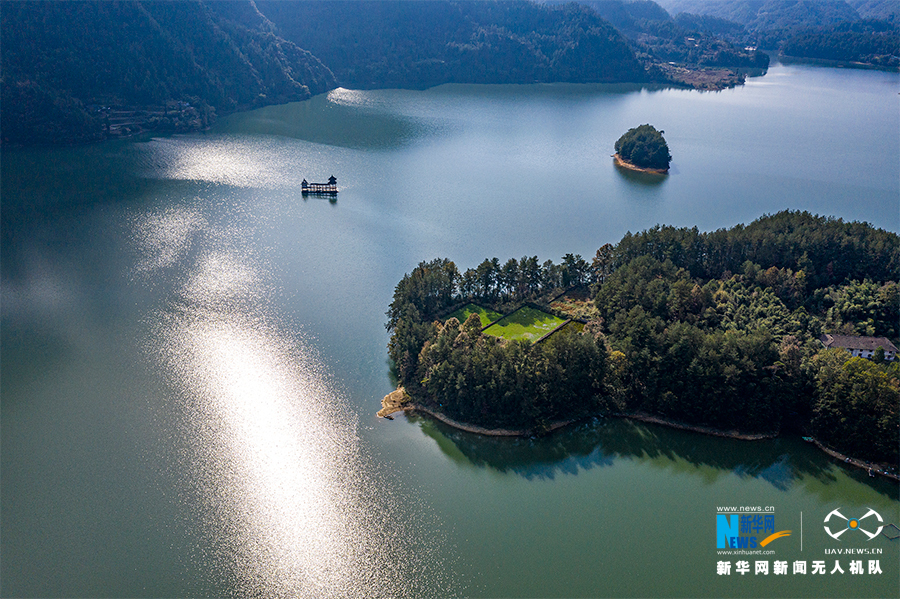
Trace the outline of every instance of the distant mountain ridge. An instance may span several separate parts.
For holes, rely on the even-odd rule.
[[[897,23],[900,18],[900,2],[896,0],[656,0],[660,5],[674,16],[682,12],[719,17],[743,25],[749,30],[755,32],[771,29],[796,29],[831,26],[838,23],[863,19],[876,19]]]
[[[659,4],[673,15],[684,12],[702,15],[709,15],[736,22],[745,26],[749,32],[754,33],[771,30],[794,29],[835,24],[840,22],[857,20],[861,17],[854,7],[844,0],[658,0]]]

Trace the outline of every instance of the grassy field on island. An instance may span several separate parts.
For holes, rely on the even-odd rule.
[[[484,333],[512,340],[522,340],[535,341],[564,323],[564,320],[553,315],[531,307],[525,306],[508,315],[485,330]]]
[[[500,313],[471,303],[455,311],[448,316],[445,321],[453,317],[457,318],[461,324],[465,322],[468,317],[474,313],[479,315],[482,327],[485,327],[504,316]]]

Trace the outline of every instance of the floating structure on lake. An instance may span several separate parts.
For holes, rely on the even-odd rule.
[[[333,175],[329,178],[327,183],[309,183],[305,178],[301,184],[301,192],[303,196],[312,195],[323,195],[336,196],[338,192],[337,184],[337,179]]]

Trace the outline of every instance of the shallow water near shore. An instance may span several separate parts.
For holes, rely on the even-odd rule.
[[[384,322],[395,284],[421,260],[452,258],[462,270],[493,256],[560,260],[566,252],[590,258],[601,244],[656,224],[726,228],[785,208],[865,221],[898,232],[899,75],[873,72],[775,65],[766,76],[711,94],[617,86],[444,86],[424,91],[343,91],[226,118],[206,133],[75,148],[2,150],[2,344],[0,585],[3,595],[83,597],[246,596],[377,597],[887,597],[900,595],[898,544],[886,538],[835,540],[826,534],[824,518],[835,509],[858,518],[873,508],[886,522],[900,523],[897,483],[868,477],[793,437],[750,442],[722,439],[627,420],[590,420],[540,438],[489,438],[453,429],[423,416],[377,419],[381,398],[396,387],[391,379]],[[767,548],[775,554],[748,557],[751,571],[737,574],[735,562],[745,558],[717,553],[717,514],[727,506],[772,508],[776,529],[793,531]],[[615,140],[629,128],[647,122],[664,131],[674,157],[670,174],[661,183],[619,172],[610,160]],[[337,177],[337,202],[300,195],[300,182]],[[850,556],[825,554],[834,547],[879,550],[852,558],[863,560],[864,574],[850,574]],[[827,560],[825,575],[810,573],[815,560]],[[731,574],[717,574],[717,561],[732,561]],[[754,561],[769,561],[769,574],[753,572]],[[788,561],[788,574],[774,574],[775,561]],[[792,572],[793,562],[807,561],[807,575]]]

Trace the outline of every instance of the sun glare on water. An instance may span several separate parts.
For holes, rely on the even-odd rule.
[[[239,188],[254,188],[277,189],[298,184],[296,157],[285,150],[271,139],[257,138],[249,148],[246,142],[226,136],[212,138],[203,144],[191,143],[191,139],[171,138],[154,139],[147,149],[147,176],[173,180],[200,181]]]
[[[229,532],[223,548],[233,553],[239,584],[276,590],[278,595],[307,590],[313,595],[332,596],[349,587],[347,577],[359,569],[351,530],[353,509],[343,465],[354,458],[353,430],[322,405],[329,393],[315,377],[315,372],[297,372],[290,360],[290,349],[256,323],[238,316],[199,312],[186,317],[172,331],[169,348],[180,381],[195,399],[189,429],[196,435],[194,443],[204,486],[209,488],[205,511]]]
[[[211,575],[237,596],[344,597],[402,596],[414,591],[400,559],[401,531],[386,528],[380,519],[360,452],[355,419],[311,349],[272,321],[266,271],[233,239],[234,231],[218,231],[195,211],[187,209],[145,216],[135,225],[135,240],[142,256],[135,271],[151,280],[155,269],[169,273],[174,264],[181,270],[165,307],[152,317],[155,332],[151,352],[178,391],[173,401],[182,426],[177,435],[190,476],[183,493],[212,553],[202,558],[211,563]]]

